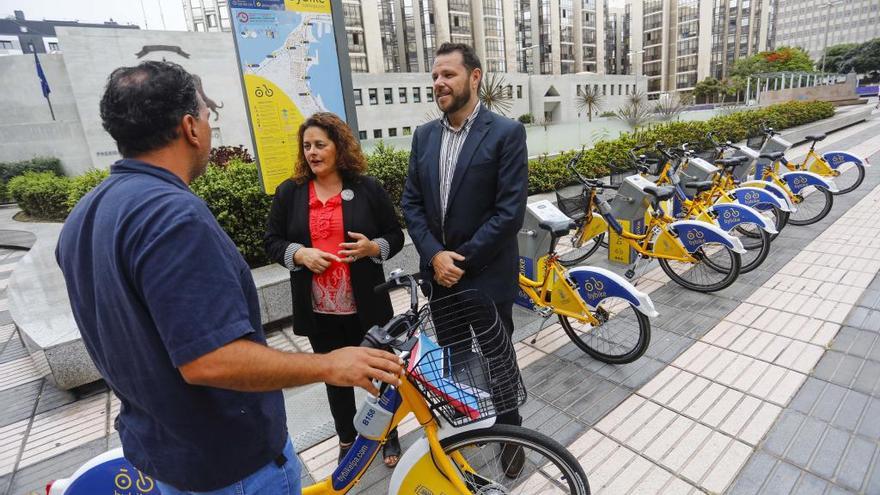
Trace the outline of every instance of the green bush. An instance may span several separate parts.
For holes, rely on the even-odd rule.
[[[0,182],[0,204],[9,202],[10,200],[11,199],[7,197],[7,186],[5,182],[1,181]]]
[[[68,212],[66,200],[68,196],[70,185],[70,178],[59,176],[52,172],[27,172],[10,180],[8,186],[9,193],[21,209],[31,217],[48,220],[63,220]]]
[[[394,205],[399,221],[403,226],[403,217],[400,208],[400,200],[406,180],[409,160],[409,151],[399,150],[380,141],[373,152],[367,156],[368,165],[367,174],[377,179],[384,187]]]
[[[616,112],[610,111],[605,111],[601,113],[600,112],[599,117],[616,117]]]
[[[51,172],[57,175],[63,175],[60,160],[56,158],[48,157],[38,157],[28,160],[13,162],[0,162],[0,181],[5,183],[14,177],[19,176],[27,172]]]
[[[80,176],[71,179],[70,184],[69,191],[66,204],[69,212],[78,203],[80,199],[106,179],[109,175],[109,171],[105,169],[93,169]]]
[[[268,213],[273,198],[263,192],[255,163],[246,163],[239,160],[232,160],[224,167],[208,167],[206,173],[190,184],[191,190],[205,201],[221,226],[234,242],[245,259],[252,267],[264,265],[270,263],[263,249],[263,241]]]
[[[526,124],[530,124],[534,122],[533,115],[530,113],[525,113],[527,114],[520,115],[517,120],[521,123]]]

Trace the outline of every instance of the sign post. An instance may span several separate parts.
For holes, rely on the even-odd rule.
[[[266,194],[272,194],[280,183],[291,176],[299,153],[298,127],[311,115],[318,112],[332,112],[348,122],[356,133],[356,121],[352,98],[352,86],[344,24],[341,20],[341,8],[333,8],[330,0],[229,0],[237,58],[261,182]]]

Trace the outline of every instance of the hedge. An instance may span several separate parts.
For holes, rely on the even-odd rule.
[[[616,139],[598,142],[583,155],[576,167],[585,175],[594,177],[607,175],[610,165],[622,165],[627,162],[629,149],[639,144],[649,144],[660,140],[670,147],[689,142],[698,147],[707,145],[703,141],[707,132],[713,129],[720,140],[740,141],[759,134],[762,120],[779,130],[834,116],[834,108],[830,103],[793,101],[758,109],[717,116],[707,121],[667,122],[634,132],[623,134]],[[268,262],[262,248],[262,238],[271,198],[263,193],[258,178],[256,164],[247,162],[248,156],[239,149],[230,148],[214,154],[230,161],[224,165],[211,165],[203,176],[192,183],[191,189],[204,200],[252,267]],[[106,172],[93,171],[72,180],[49,173],[24,175],[10,182],[9,192],[27,213],[38,218],[62,219],[78,200],[106,177]],[[409,151],[395,149],[380,143],[368,157],[368,174],[377,178],[383,185],[397,208],[398,216],[401,220],[399,204],[406,178],[409,156]],[[529,194],[548,192],[573,183],[573,178],[565,165],[578,150],[570,150],[554,156],[542,156],[529,161]]]
[[[27,172],[11,179],[8,184],[8,191],[12,198],[25,213],[34,218],[50,220],[62,220],[68,215],[67,201],[70,185],[70,178],[59,176],[52,172]]]
[[[28,172],[51,172],[57,175],[63,175],[60,160],[56,158],[48,157],[38,157],[28,160],[19,161],[13,162],[0,162],[0,203],[5,203],[11,200],[12,198],[8,191],[8,187],[7,183],[13,178],[24,174]]]

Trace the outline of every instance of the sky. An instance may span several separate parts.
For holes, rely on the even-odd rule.
[[[0,0],[0,18],[11,16],[15,10],[22,10],[28,20],[77,20],[84,22],[100,23],[112,19],[121,24],[138,24],[142,29],[147,28],[154,30],[186,30],[182,4],[182,0],[21,0]]]

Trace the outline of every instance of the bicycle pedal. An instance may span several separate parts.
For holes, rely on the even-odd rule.
[[[624,274],[624,275],[627,279],[631,279],[635,277],[635,270],[633,269],[628,269]]]
[[[553,313],[553,312],[552,308],[548,307],[543,307],[539,309],[538,308],[538,313],[541,317],[546,318],[550,317]]]

